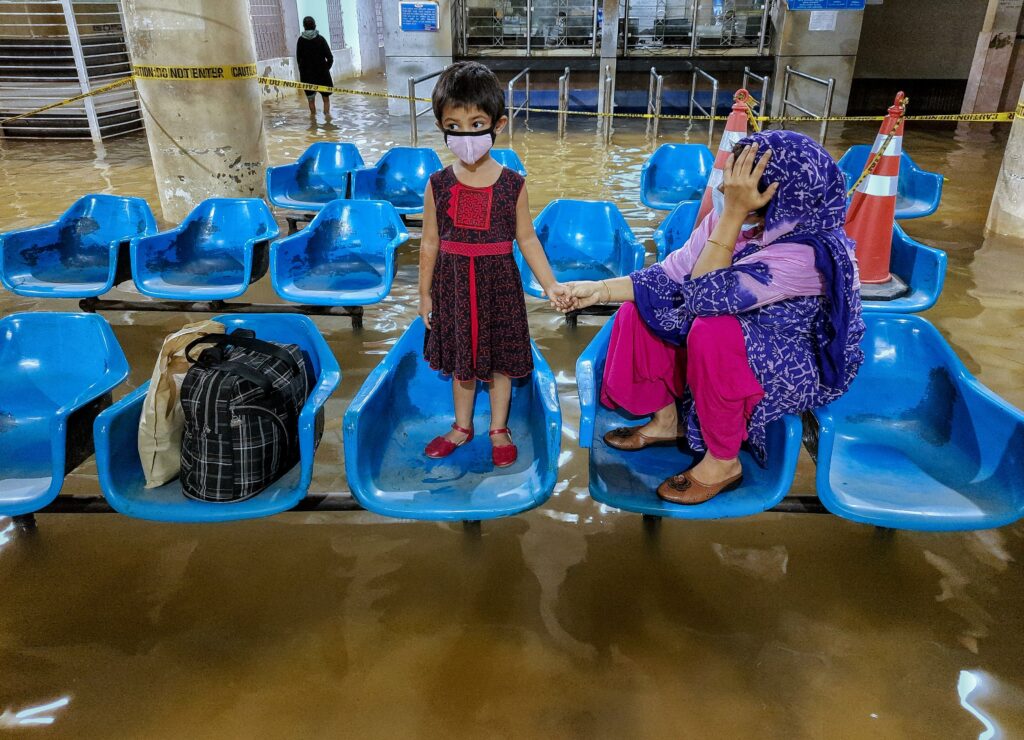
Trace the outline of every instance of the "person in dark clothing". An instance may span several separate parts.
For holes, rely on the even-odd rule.
[[[296,49],[296,58],[299,70],[300,82],[331,87],[333,83],[331,69],[334,61],[329,42],[317,32],[314,17],[306,16],[303,20],[303,31],[298,39]],[[315,91],[306,91],[305,93],[311,114],[315,115]],[[325,116],[330,114],[330,92],[321,92]]]

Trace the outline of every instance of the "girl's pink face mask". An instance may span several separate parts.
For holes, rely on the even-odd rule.
[[[444,131],[446,145],[462,162],[468,165],[472,165],[479,161],[492,148],[495,137],[494,127],[484,132],[464,132]]]

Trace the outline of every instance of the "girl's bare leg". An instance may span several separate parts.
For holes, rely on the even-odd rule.
[[[460,381],[454,378],[452,383],[455,412],[455,423],[465,429],[472,429],[473,421],[473,409],[476,391],[476,381]],[[465,440],[467,435],[452,428],[444,437],[454,444],[458,444]]]

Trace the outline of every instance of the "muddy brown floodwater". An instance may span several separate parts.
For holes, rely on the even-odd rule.
[[[290,513],[260,521],[208,526],[148,523],[119,516],[42,515],[35,533],[18,532],[0,517],[0,731],[50,716],[53,725],[25,726],[25,736],[185,738],[350,736],[355,737],[1021,737],[1024,724],[1024,525],[964,534],[886,533],[829,516],[770,514],[732,521],[667,521],[651,536],[638,516],[607,509],[587,497],[586,455],[576,444],[575,360],[605,319],[583,319],[575,332],[530,298],[532,334],[557,375],[565,424],[559,483],[547,505],[520,516],[485,523],[477,539],[457,525],[389,520],[362,512]],[[908,125],[905,146],[921,166],[948,176],[942,206],[934,217],[904,223],[912,237],[949,252],[945,293],[928,315],[980,380],[1018,406],[1024,406],[1024,245],[981,237],[1007,131],[979,125],[967,131]],[[104,192],[144,196],[159,210],[145,138],[137,135],[108,142],[100,154],[88,143],[0,143],[0,230],[48,221],[82,193]],[[639,169],[650,151],[641,127],[621,126],[607,150],[588,120],[573,119],[564,142],[553,134],[553,121],[535,116],[513,143],[525,162],[533,211],[556,197],[614,200],[643,240],[665,215],[639,205]],[[327,407],[327,431],[318,453],[314,491],[346,491],[341,442],[341,416],[368,373],[416,314],[416,241],[401,249],[396,287],[382,304],[367,309],[365,329],[353,332],[346,318],[315,319],[343,364],[343,382]],[[380,98],[342,98],[334,121],[311,121],[300,97],[269,102],[265,119],[272,163],[291,161],[315,140],[353,141],[370,163],[392,145],[408,143],[407,125],[389,121]],[[133,367],[123,393],[147,379],[162,337],[193,316],[132,313],[108,315]],[[833,154],[874,139],[877,125],[833,126],[828,143]],[[0,311],[75,308],[75,303],[28,300],[3,293]],[[98,480],[91,460],[65,482],[68,493],[96,493]],[[796,489],[813,491],[813,467],[802,459]],[[663,141],[684,139],[684,125],[664,123]],[[249,291],[258,300],[272,299],[266,279]],[[420,142],[444,149],[432,130]]]

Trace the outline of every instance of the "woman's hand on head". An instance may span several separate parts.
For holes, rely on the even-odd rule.
[[[745,218],[750,212],[758,210],[768,204],[778,188],[778,183],[771,183],[763,193],[759,190],[758,186],[772,154],[771,150],[766,151],[759,160],[754,162],[758,149],[756,145],[747,145],[738,156],[731,154],[725,165],[722,187],[725,198],[725,210],[736,217]]]

